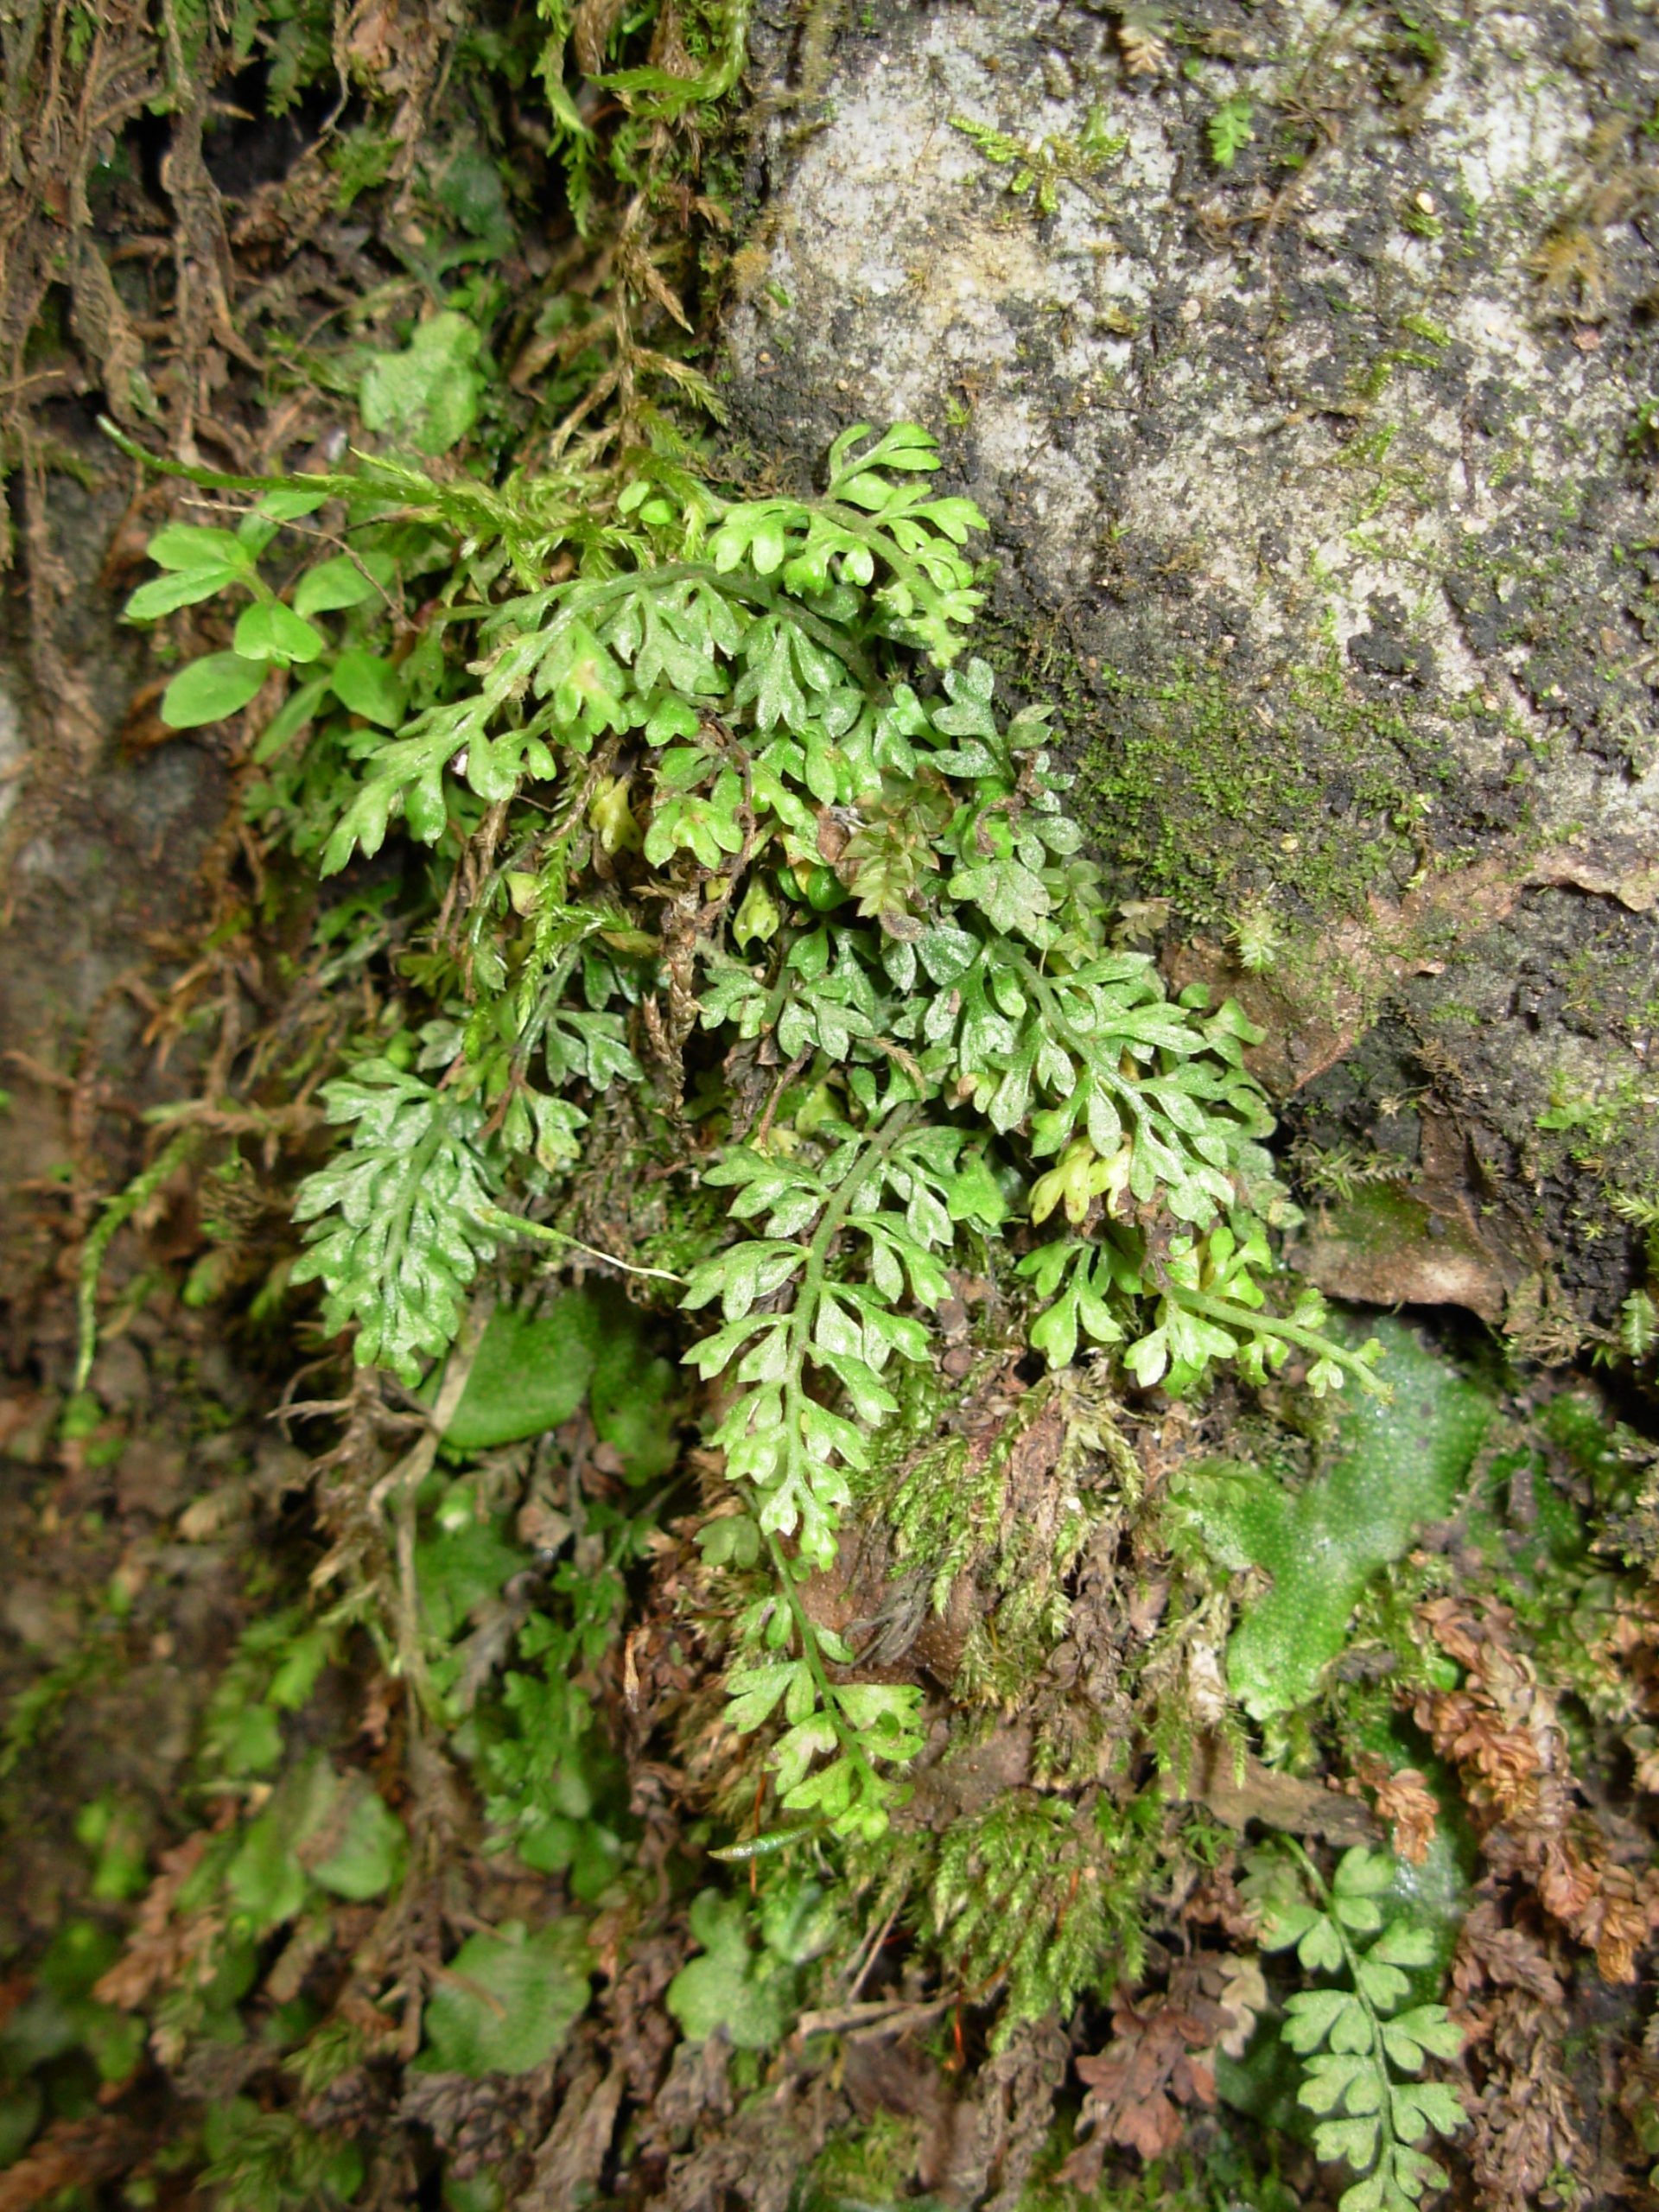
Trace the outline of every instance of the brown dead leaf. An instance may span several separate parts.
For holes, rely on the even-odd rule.
[[[554,2124],[537,2152],[535,2166],[526,2188],[515,2198],[518,2212],[575,2212],[593,2202],[597,2183],[611,2145],[626,2080],[625,2068],[615,2063],[602,2075],[598,2064],[588,2064],[569,2085]]]
[[[1440,1754],[1463,1768],[1465,1799],[1485,1827],[1482,1850],[1496,1873],[1527,1881],[1545,1910],[1581,1943],[1592,1949],[1603,1980],[1624,1984],[1635,1980],[1637,1955],[1659,1927],[1659,1877],[1650,1871],[1639,1877],[1612,1860],[1593,1819],[1581,1804],[1554,1699],[1508,1638],[1514,1618],[1503,1606],[1488,1605],[1478,1614],[1449,1597],[1421,1606],[1418,1616],[1443,1650],[1466,1670],[1462,1689],[1419,1696],[1414,1713]]]
[[[1372,1753],[1363,1753],[1357,1763],[1357,1772],[1348,1786],[1355,1795],[1362,1789],[1372,1792],[1377,1815],[1391,1824],[1391,1844],[1395,1855],[1414,1865],[1423,1864],[1436,1832],[1437,1803],[1421,1772],[1413,1767],[1390,1770],[1384,1761]]]
[[[1077,2126],[1083,2139],[1061,2171],[1061,2178],[1084,2191],[1097,2189],[1107,2145],[1132,2148],[1148,2161],[1168,2155],[1182,2139],[1185,2107],[1215,2105],[1214,2052],[1220,2037],[1240,2025],[1236,2014],[1217,2001],[1227,1972],[1240,1962],[1199,1956],[1179,1961],[1172,1971],[1168,1991],[1135,2003],[1122,1993],[1113,2014],[1113,2040],[1103,2052],[1078,2058],[1076,2069],[1087,2091]]]
[[[1234,1751],[1218,1735],[1207,1735],[1195,1744],[1184,1793],[1188,1801],[1200,1802],[1227,1827],[1241,1831],[1254,1821],[1284,1833],[1319,1837],[1338,1846],[1376,1841],[1377,1828],[1363,1805],[1319,1784],[1267,1768],[1251,1754],[1246,1758],[1241,1779]],[[1166,1784],[1173,1794],[1173,1777]]]

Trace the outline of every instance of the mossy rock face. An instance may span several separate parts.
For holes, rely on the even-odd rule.
[[[145,1019],[124,993],[139,949],[182,934],[194,924],[201,895],[199,873],[224,820],[231,782],[226,765],[210,747],[117,742],[150,669],[142,633],[118,620],[125,594],[109,554],[131,495],[88,416],[62,449],[86,470],[92,489],[55,467],[49,479],[50,560],[62,565],[56,642],[73,675],[74,695],[54,699],[29,684],[32,602],[22,589],[0,595],[0,903],[7,911],[7,957],[0,967],[0,1039],[27,1051],[36,1066],[70,1067],[90,1046],[118,1071],[124,1096],[141,1108],[175,1097],[177,1065],[164,1070],[141,1040]],[[35,1190],[75,1153],[70,1094],[11,1068],[3,1079],[10,1097],[0,1115],[0,1279],[20,1290],[48,1260]]]
[[[1241,915],[1267,915],[1281,942],[1281,1027],[1306,1046],[1282,1089],[1300,1089],[1404,991],[1420,1052],[1410,1071],[1488,1131],[1505,1176],[1560,1186],[1516,1203],[1558,1249],[1592,1217],[1620,1256],[1585,1268],[1586,1308],[1605,1318],[1629,1278],[1629,1245],[1599,1196],[1613,1166],[1548,1130],[1560,1098],[1632,1104],[1608,1158],[1628,1183],[1659,1174],[1659,1126],[1642,1050],[1659,1000],[1659,789],[1649,634],[1659,622],[1659,562],[1649,508],[1651,251],[1621,211],[1659,86],[1659,29],[1643,19],[1605,39],[1574,10],[1523,11],[1404,33],[1396,10],[1351,16],[1207,0],[1147,70],[1131,75],[1111,13],[949,0],[880,10],[845,34],[814,129],[773,128],[774,187],[741,264],[747,287],[729,322],[729,388],[749,441],[805,474],[849,420],[916,416],[942,434],[950,474],[991,520],[1000,669],[1009,688],[1054,696],[1084,812],[1120,894],[1160,902],[1156,918],[1226,949]],[[1253,135],[1219,167],[1208,126],[1222,100],[1248,97]],[[1023,158],[991,159],[961,123],[993,126]],[[1580,1008],[1564,1033],[1537,1012],[1567,995]],[[1301,126],[1311,88],[1336,134]]]
[[[1318,1230],[1298,1249],[1298,1268],[1329,1294],[1364,1304],[1463,1305],[1492,1322],[1502,1319],[1508,1285],[1472,1228],[1462,1221],[1440,1216],[1408,1192],[1389,1185],[1361,1189],[1322,1219]]]

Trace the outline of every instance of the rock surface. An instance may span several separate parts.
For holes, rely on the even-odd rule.
[[[756,447],[804,471],[849,420],[922,419],[992,524],[996,652],[1007,684],[1055,697],[1102,856],[1151,930],[1171,924],[1187,975],[1238,988],[1275,1028],[1262,1072],[1287,1097],[1330,1248],[1353,1176],[1411,1175],[1428,1218],[1491,1248],[1481,1305],[1544,1346],[1578,1317],[1607,1323],[1640,1264],[1608,1197],[1659,1181],[1659,1075],[1649,1066],[1659,1006],[1659,531],[1652,385],[1659,28],[1647,0],[1465,11],[1374,5],[1097,10],[1039,0],[942,0],[868,10],[845,30],[821,102],[780,99],[764,147],[766,191],[728,337],[737,420]]]
[[[143,1162],[143,1109],[167,1096],[167,1076],[142,1040],[154,1014],[156,963],[188,945],[205,906],[200,873],[224,825],[229,780],[211,738],[176,740],[158,728],[137,634],[117,620],[143,543],[118,536],[131,490],[95,436],[86,437],[84,461],[98,488],[89,493],[67,476],[54,476],[53,543],[65,605],[58,637],[100,747],[92,764],[75,760],[56,726],[61,704],[29,681],[22,594],[0,601],[0,876],[4,879],[6,960],[0,966],[0,1026],[8,1107],[0,1116],[0,1309],[17,1345],[47,1325],[39,1302],[78,1199],[89,1208]],[[16,813],[24,760],[51,764]],[[73,1348],[66,1338],[53,1348],[66,1372]],[[195,1049],[188,1041],[170,1071],[175,1081]]]

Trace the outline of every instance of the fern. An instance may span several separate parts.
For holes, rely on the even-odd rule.
[[[1613,1191],[1609,1192],[1609,1202],[1613,1211],[1622,1218],[1644,1232],[1649,1264],[1659,1268],[1659,1199],[1644,1193]]]
[[[990,126],[963,117],[951,117],[951,127],[969,139],[984,159],[995,167],[1013,169],[1006,189],[1016,198],[1030,194],[1036,213],[1044,218],[1058,212],[1060,184],[1065,181],[1082,185],[1127,149],[1128,138],[1110,132],[1100,107],[1092,109],[1077,138],[1051,136],[1032,146]]]
[[[149,1165],[106,1204],[83,1243],[78,1272],[78,1350],[75,1376],[76,1390],[85,1389],[91,1373],[97,1346],[97,1294],[105,1255],[117,1230],[155,1199],[172,1175],[190,1158],[200,1142],[200,1132],[188,1128],[175,1135]]]
[[[1277,963],[1281,945],[1277,918],[1265,900],[1256,900],[1245,906],[1229,931],[1241,966],[1251,975],[1268,974]]]
[[[203,2133],[207,2161],[199,2178],[226,2212],[299,2212],[305,2207],[347,2203],[361,2186],[365,2171],[361,2152],[352,2143],[315,2133],[289,2112],[262,2112],[249,2098],[235,2097],[209,2107]]]
[[[1639,1363],[1650,1357],[1659,1342],[1659,1312],[1649,1293],[1639,1289],[1629,1294],[1621,1308],[1618,1333],[1619,1346],[1628,1358]]]
[[[604,1508],[594,1512],[594,1536],[608,1535],[600,1567],[563,1557],[550,1573],[550,1606],[532,1613],[519,1634],[518,1649],[524,1666],[508,1669],[502,1681],[500,1719],[476,1729],[488,1815],[509,1836],[524,1862],[543,1872],[569,1867],[572,1889],[582,1898],[594,1895],[614,1873],[619,1843],[613,1829],[597,1815],[601,1757],[591,1697],[578,1678],[591,1675],[619,1634],[627,1594],[623,1573],[645,1554],[652,1516],[626,1516]]]
[[[479,1104],[449,1097],[384,1059],[360,1064],[352,1077],[327,1084],[323,1094],[331,1122],[353,1125],[350,1147],[301,1185],[293,1207],[296,1221],[311,1224],[308,1248],[294,1267],[293,1281],[323,1279],[325,1322],[335,1332],[357,1324],[357,1357],[365,1365],[385,1364],[410,1383],[419,1378],[422,1363],[445,1353],[461,1325],[466,1291],[481,1260],[493,1253],[495,1239],[479,1217],[494,1201],[496,1172],[476,1142],[484,1116]]]
[[[1211,157],[1220,168],[1230,171],[1242,149],[1253,139],[1253,101],[1248,94],[1236,93],[1219,103],[1208,119],[1207,134]]]
[[[1615,1335],[1617,1349],[1624,1357],[1639,1363],[1650,1357],[1659,1344],[1659,1311],[1649,1288],[1638,1287],[1630,1292],[1623,1302]],[[1620,1217],[1643,1232],[1644,1252],[1649,1280],[1659,1278],[1659,1202],[1648,1194],[1616,1191],[1608,1194],[1611,1209]]]
[[[687,75],[650,64],[592,77],[593,83],[620,93],[635,113],[653,124],[671,122],[695,107],[711,105],[732,92],[746,62],[750,0],[720,0],[705,11],[713,17],[710,57],[702,72]]]
[[[592,1105],[617,1085],[646,1086],[673,1112],[696,1027],[717,1053],[784,1069],[764,1114],[711,1129],[696,1172],[728,1201],[734,1240],[691,1271],[683,1310],[719,1319],[689,1357],[728,1394],[715,1441],[747,1510],[721,1524],[728,1557],[768,1555],[776,1587],[739,1622],[730,1686],[736,1727],[782,1730],[767,1753],[782,1807],[847,1835],[880,1833],[918,1735],[915,1691],[847,1679],[854,1652],[810,1624],[798,1583],[834,1557],[850,1484],[896,1407],[894,1377],[934,1356],[928,1324],[964,1236],[995,1250],[1009,1218],[1067,1224],[1020,1264],[1036,1305],[1033,1339],[1057,1369],[1085,1341],[1113,1348],[1139,1382],[1194,1389],[1217,1359],[1260,1377],[1303,1350],[1315,1390],[1370,1376],[1372,1357],[1329,1340],[1316,1292],[1274,1311],[1265,1220],[1278,1211],[1266,1101],[1243,1065],[1249,1024],[1192,990],[1172,1002],[1148,956],[1116,948],[1050,751],[1047,708],[999,715],[989,667],[960,654],[981,596],[965,544],[982,520],[970,501],[932,493],[939,454],[924,430],[858,425],[836,438],[822,498],[725,501],[664,452],[495,487],[378,462],[321,486],[346,503],[347,551],[281,575],[282,531],[315,506],[319,485],[207,478],[257,495],[229,528],[160,534],[167,606],[226,592],[247,603],[231,651],[188,665],[169,691],[175,718],[242,704],[274,677],[290,687],[260,740],[266,758],[303,745],[308,841],[330,805],[324,870],[378,851],[391,830],[479,869],[465,917],[444,944],[405,960],[442,1007],[420,1031],[416,1070],[370,1058],[323,1090],[330,1119],[351,1141],[298,1192],[308,1244],[292,1279],[322,1279],[327,1325],[357,1329],[356,1357],[414,1379],[453,1339],[475,1273],[512,1235],[579,1242],[528,1216],[577,1159]],[[419,593],[429,614],[401,662],[380,649]],[[425,575],[448,566],[433,620]],[[130,607],[136,619],[162,606],[145,585]]]
[[[1269,1951],[1294,1948],[1308,1972],[1343,1977],[1348,1985],[1296,1992],[1286,2000],[1283,2040],[1306,2063],[1298,2101],[1319,2117],[1314,2142],[1319,2158],[1344,2160],[1359,2177],[1343,2195],[1340,2212],[1408,2212],[1428,2189],[1446,2186],[1446,2174],[1419,2145],[1436,2135],[1452,2135],[1467,2117],[1452,2088],[1420,2077],[1428,2057],[1455,2058],[1462,2050],[1463,2034],[1438,2001],[1401,2008],[1411,1993],[1410,1972],[1432,1967],[1437,1956],[1434,1934],[1384,1903],[1396,1871],[1389,1855],[1357,1846],[1344,1853],[1328,1885],[1301,1847],[1288,1841],[1277,1850],[1255,1853],[1243,1887],[1259,1911],[1262,1945]]]

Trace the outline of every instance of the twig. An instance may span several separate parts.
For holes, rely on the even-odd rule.
[[[846,2001],[849,2005],[855,2002],[902,1908],[906,1892],[901,1892],[868,1948],[848,1992]]]
[[[796,2035],[801,2040],[817,2033],[842,2033],[855,2042],[876,2035],[887,2037],[927,2023],[957,2001],[953,1994],[924,2003],[912,2003],[901,1999],[869,2001],[801,2014],[797,2024]]]

